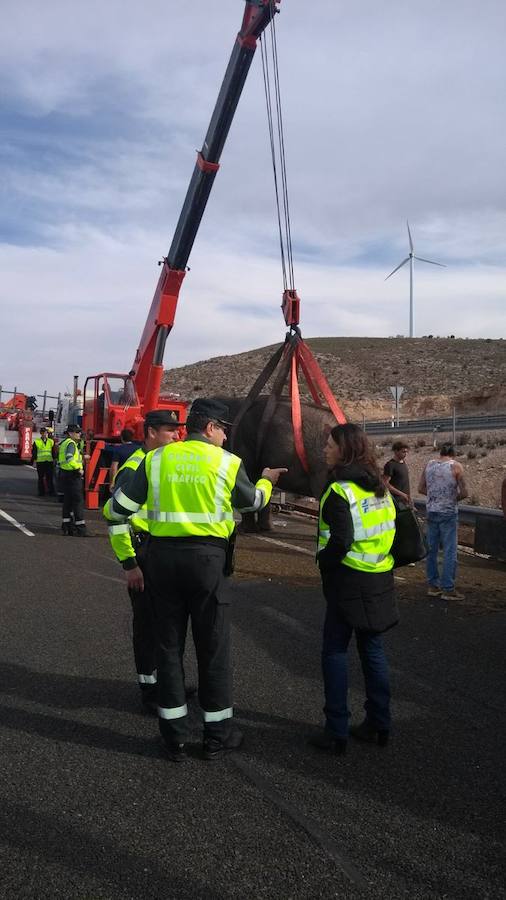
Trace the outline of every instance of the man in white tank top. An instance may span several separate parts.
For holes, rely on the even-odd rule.
[[[427,496],[428,552],[427,561],[428,595],[441,597],[443,599],[463,599],[463,595],[455,589],[455,582],[457,563],[457,545],[458,501],[466,497],[468,493],[465,483],[463,465],[454,459],[455,453],[452,443],[445,443],[441,445],[439,458],[428,462],[422,475],[418,488],[419,492]],[[438,552],[440,544],[443,549],[443,566],[440,580],[438,565]]]

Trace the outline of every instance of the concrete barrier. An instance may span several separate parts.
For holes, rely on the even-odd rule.
[[[506,561],[506,521],[504,517],[498,518],[494,516],[484,515],[477,517],[475,526],[474,549],[476,552],[488,555],[500,560]]]

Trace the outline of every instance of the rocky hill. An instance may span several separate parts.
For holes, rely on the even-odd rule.
[[[307,343],[316,357],[347,417],[354,420],[384,418],[392,413],[392,401],[389,386],[397,384],[404,388],[401,403],[401,416],[413,417],[449,414],[454,404],[460,413],[506,410],[506,340],[435,338],[329,338],[308,339]],[[218,393],[235,396],[245,395],[277,345],[272,345],[240,354],[218,357],[167,371],[163,386],[165,391],[170,391],[190,400],[199,395]],[[310,397],[301,378],[302,397],[306,399]]]

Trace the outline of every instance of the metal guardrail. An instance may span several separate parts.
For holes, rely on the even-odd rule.
[[[459,524],[476,525],[477,521],[486,517],[500,521],[504,521],[504,517],[502,511],[496,508],[489,508],[471,505],[458,504],[458,518]],[[426,500],[417,498],[414,502],[415,507],[422,515],[426,516]]]
[[[506,520],[501,509],[489,508],[471,505],[459,504],[458,511],[458,520],[460,525],[468,525],[474,528],[473,550],[477,553],[502,561],[506,562]],[[301,498],[278,491],[273,493],[274,502],[312,518],[318,518],[318,507],[309,505]],[[416,511],[424,517],[426,516],[426,499],[416,499],[414,503]]]
[[[506,413],[495,413],[490,415],[474,416],[459,416],[454,418],[451,416],[401,420],[398,423],[386,420],[380,421],[363,421],[363,427],[368,434],[395,434],[429,432],[457,432],[468,431],[506,429]]]
[[[460,525],[471,525],[474,529],[474,535],[473,550],[477,553],[485,555],[501,561],[506,562],[506,520],[502,511],[498,509],[459,504],[458,513],[458,520]],[[426,500],[414,500],[415,507],[422,515],[426,515]]]

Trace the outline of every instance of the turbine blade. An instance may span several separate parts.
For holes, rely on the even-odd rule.
[[[409,262],[409,257],[407,257],[387,276],[386,276],[385,280],[387,280],[396,272],[407,262]]]
[[[410,249],[411,253],[414,253],[414,250],[412,238],[409,226],[409,222],[407,220],[407,226],[409,241]]]
[[[444,264],[422,258],[415,256],[414,258],[418,260],[419,261],[424,261],[422,262],[433,264],[442,267],[448,267]]]

